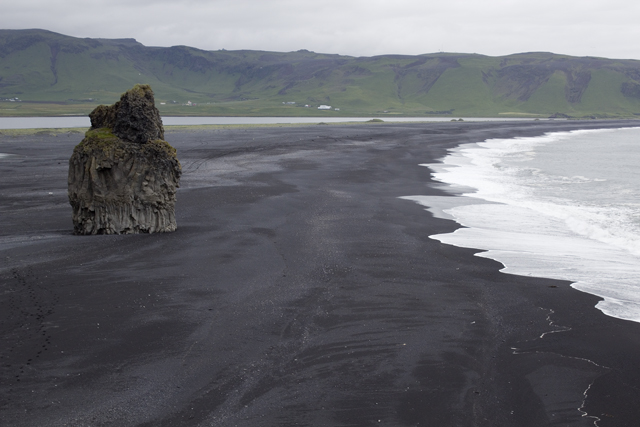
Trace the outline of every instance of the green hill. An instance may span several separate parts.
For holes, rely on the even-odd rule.
[[[640,117],[640,61],[568,56],[549,53],[527,53],[498,57],[469,54],[386,55],[371,57],[354,57],[301,51],[285,53],[257,51],[206,51],[184,46],[164,47],[147,47],[131,39],[80,39],[42,30],[0,30],[0,115],[85,114],[98,104],[112,104],[125,91],[137,83],[150,84],[154,90],[158,106],[164,115],[367,116],[403,115],[408,116],[511,116]],[[320,104],[331,105],[332,110],[317,110]]]

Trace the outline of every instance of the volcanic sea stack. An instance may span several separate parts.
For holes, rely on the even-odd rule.
[[[88,235],[93,234],[123,234],[165,232],[175,231],[177,227],[175,216],[176,191],[181,173],[181,167],[176,155],[176,150],[164,140],[164,130],[159,113],[155,106],[153,92],[148,85],[137,85],[123,94],[120,101],[111,106],[100,105],[90,113],[91,127],[82,142],[75,147],[69,162],[68,189],[69,200],[73,210],[74,234]]]

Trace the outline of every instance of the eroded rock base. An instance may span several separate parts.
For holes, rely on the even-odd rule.
[[[129,234],[163,232],[171,232],[177,229],[174,210],[160,209],[153,206],[139,202],[128,204],[105,203],[101,204],[95,203],[90,206],[79,205],[74,211],[74,234],[84,235],[101,234]]]
[[[83,235],[100,234],[121,234],[171,232],[177,229],[175,213],[176,192],[181,172],[175,149],[163,140],[149,141],[143,144],[120,140],[107,127],[88,131],[85,138],[75,149],[69,163],[69,180],[68,184],[69,198],[73,213],[74,233]]]

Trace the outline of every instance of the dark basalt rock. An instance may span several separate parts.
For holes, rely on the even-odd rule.
[[[116,136],[125,141],[140,143],[145,143],[152,140],[164,140],[164,130],[159,113],[154,103],[154,95],[149,85],[137,85],[122,95],[120,101],[111,106],[100,105],[89,115],[93,129],[104,128],[110,128]]]
[[[68,193],[73,212],[74,234],[120,234],[166,232],[174,231],[177,227],[175,216],[176,191],[181,173],[181,168],[174,149],[164,139],[164,131],[158,111],[155,107],[152,89],[146,85],[137,85],[122,96],[119,102],[111,106],[99,106],[90,115],[92,126],[81,143],[76,146],[69,162]]]

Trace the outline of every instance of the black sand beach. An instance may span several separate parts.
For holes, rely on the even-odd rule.
[[[607,317],[593,307],[599,298],[573,290],[568,283],[500,274],[497,262],[473,256],[475,251],[444,245],[427,236],[455,230],[457,223],[432,217],[424,208],[399,196],[444,194],[430,182],[430,170],[418,165],[442,157],[451,146],[496,137],[530,136],[558,130],[629,126],[634,122],[536,122],[322,125],[166,132],[166,139],[177,148],[184,172],[177,207],[178,232],[168,234],[74,237],[66,193],[68,158],[83,134],[0,136],[0,152],[13,154],[0,160],[0,328],[1,340],[0,426],[594,426],[637,426],[640,419],[640,324]]]

